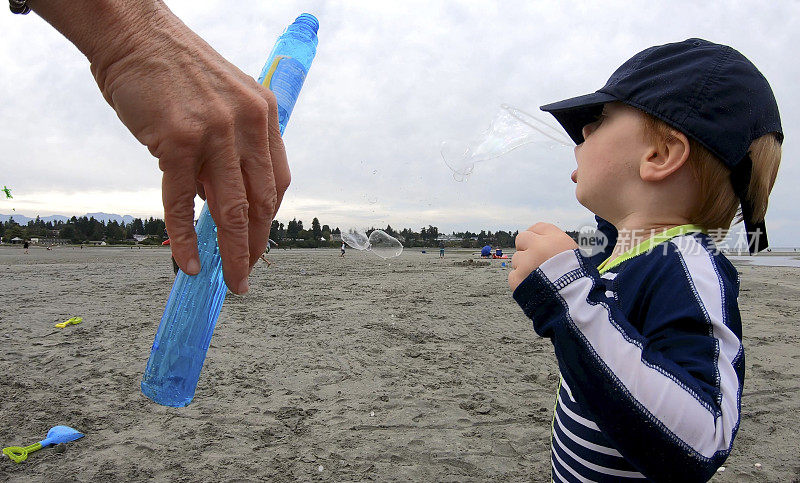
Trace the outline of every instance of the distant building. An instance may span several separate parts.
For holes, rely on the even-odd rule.
[[[71,244],[71,239],[55,238],[32,238],[31,241],[35,244],[47,246],[56,245],[62,245]]]

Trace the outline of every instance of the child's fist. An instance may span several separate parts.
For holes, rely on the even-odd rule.
[[[509,285],[512,291],[544,262],[559,253],[579,247],[570,236],[552,224],[540,222],[532,226],[527,230],[519,233],[515,239],[516,251],[511,260],[512,269],[508,276]]]

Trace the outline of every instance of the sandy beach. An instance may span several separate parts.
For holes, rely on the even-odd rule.
[[[87,434],[83,439],[31,454],[24,464],[0,459],[0,480],[19,482],[40,481],[260,481],[320,480],[341,481],[549,481],[549,438],[557,375],[551,343],[538,337],[510,296],[500,259],[479,267],[453,264],[472,257],[472,250],[449,251],[443,261],[436,250],[407,249],[399,258],[385,261],[371,254],[348,250],[346,258],[338,258],[338,250],[272,250],[270,268],[259,262],[251,278],[251,292],[244,297],[227,296],[194,400],[186,409],[160,407],[140,394],[139,382],[174,277],[167,249],[89,248],[32,249],[28,256],[19,247],[0,247],[0,402],[0,445],[26,445],[41,440],[52,425],[69,425]],[[800,268],[753,266],[737,260],[742,280],[740,303],[744,324],[747,375],[742,402],[742,422],[732,454],[714,481],[800,481]],[[53,324],[80,315],[84,323],[58,330]]]

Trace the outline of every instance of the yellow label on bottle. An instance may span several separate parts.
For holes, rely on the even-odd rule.
[[[289,56],[281,55],[277,55],[274,59],[262,83],[263,86],[271,90],[270,84],[274,73],[275,72],[280,61],[285,58],[290,58]]]

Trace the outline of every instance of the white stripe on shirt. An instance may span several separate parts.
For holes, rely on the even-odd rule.
[[[716,365],[718,373],[718,385],[721,395],[721,417],[717,418],[714,445],[715,450],[728,449],[732,443],[734,430],[739,420],[738,396],[739,386],[738,377],[732,363],[741,351],[741,344],[738,338],[725,323],[725,300],[721,282],[711,255],[693,236],[684,236],[673,239],[672,243],[677,247],[684,262],[694,288],[698,304],[704,307],[708,320],[711,325],[713,337],[717,338],[718,350]]]
[[[561,374],[559,374],[561,386],[564,388],[572,402],[576,402],[569,387]]]
[[[571,410],[564,404],[557,405],[573,420],[582,425],[588,428],[596,431],[600,431],[598,426],[594,422],[583,417],[575,413]]]
[[[557,433],[553,432],[553,440],[554,446],[557,446],[576,461],[587,468],[599,473],[626,478],[645,478],[641,473],[634,471],[625,471],[613,469],[595,464],[582,458],[573,452],[565,445],[560,440]]]
[[[557,471],[555,464],[553,460],[553,456],[551,453],[551,467],[553,472],[556,476],[560,482],[564,481],[568,481]]]
[[[559,416],[557,410],[555,414],[555,419],[562,432],[572,441],[581,446],[590,450],[612,456],[621,457],[623,456],[615,449],[590,442],[574,434],[564,425]]]
[[[571,474],[581,482],[591,483],[591,481],[581,475],[575,470],[569,466],[566,462],[561,459],[557,452],[557,447],[554,440],[551,450],[551,455]],[[562,447],[558,446],[558,450]],[[552,468],[555,468],[554,464]]]

